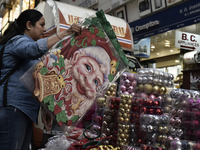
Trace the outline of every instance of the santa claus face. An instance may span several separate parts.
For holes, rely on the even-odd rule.
[[[97,62],[97,61],[90,57],[86,56],[81,56],[83,57],[79,57],[79,58],[73,66],[72,69],[72,73],[73,77],[77,80],[77,88],[80,94],[86,95],[89,98],[93,98],[96,94],[97,88],[103,84],[104,78],[103,74],[100,70],[100,66]]]

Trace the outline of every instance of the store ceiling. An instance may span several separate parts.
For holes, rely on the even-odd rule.
[[[151,46],[155,46],[155,48],[152,48],[151,51],[151,57],[149,58],[142,58],[141,61],[152,59],[154,59],[167,56],[176,54],[180,53],[180,48],[175,47],[175,31],[177,30],[171,30],[164,33],[156,35],[151,37]],[[195,24],[190,26],[189,26],[178,29],[176,29],[183,32],[187,32],[196,34],[200,34],[200,24]],[[165,44],[166,42],[170,43],[170,47],[166,47]]]

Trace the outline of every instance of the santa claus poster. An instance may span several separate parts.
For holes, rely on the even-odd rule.
[[[125,63],[122,60],[102,28],[100,27],[90,26],[83,29],[82,34],[78,36],[74,36],[70,38],[60,41],[60,42],[52,52],[47,54],[43,57],[43,61],[37,64],[34,74],[35,84],[34,94],[39,100],[39,101],[44,103],[47,107],[55,116],[57,123],[61,126],[65,123],[68,127],[72,125],[82,118],[83,116],[92,105],[94,103],[97,93],[107,86],[111,82],[112,82],[116,76],[119,76],[119,72],[125,69],[126,67]]]

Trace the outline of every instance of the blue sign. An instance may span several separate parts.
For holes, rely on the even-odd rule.
[[[150,56],[150,50],[151,38],[144,38],[144,39],[136,41],[134,41],[134,56],[136,57],[149,58]]]
[[[133,39],[136,40],[142,39],[148,37],[150,37],[157,34],[163,33],[170,30],[176,29],[198,23],[200,22],[200,1],[198,0],[190,0],[175,6],[167,9],[163,11],[133,22],[129,23],[130,27],[133,28]]]

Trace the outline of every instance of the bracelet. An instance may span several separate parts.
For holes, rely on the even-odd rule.
[[[55,34],[59,37],[60,41],[62,39],[57,33]]]

